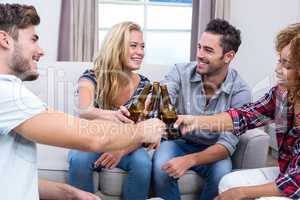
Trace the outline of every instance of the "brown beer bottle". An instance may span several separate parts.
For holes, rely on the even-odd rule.
[[[173,140],[181,137],[182,136],[180,130],[176,128],[174,128],[174,123],[175,123],[177,119],[177,115],[175,106],[172,105],[170,99],[166,85],[161,85],[160,87],[161,91],[162,103],[161,114],[161,118],[163,122],[167,125],[167,138]]]
[[[146,83],[144,88],[140,94],[136,102],[133,102],[128,109],[128,110],[130,113],[129,119],[130,119],[136,123],[137,122],[142,118],[144,109],[145,107],[145,103],[147,96],[148,95],[150,91],[151,85],[150,83]]]
[[[159,93],[159,82],[155,81],[153,83],[151,97],[149,106],[147,108],[147,116],[145,116],[145,119],[154,118],[158,117],[159,101],[160,98]]]

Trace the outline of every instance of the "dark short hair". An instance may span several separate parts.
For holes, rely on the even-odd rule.
[[[220,45],[223,49],[223,54],[224,54],[232,50],[235,52],[237,52],[241,42],[240,30],[237,29],[233,26],[229,24],[226,20],[218,19],[213,19],[208,23],[206,27],[205,32],[207,32],[220,35],[222,36],[220,41]]]
[[[34,26],[39,24],[40,22],[40,18],[37,13],[36,9],[32,6],[28,5],[12,4],[0,4],[0,30],[6,31],[9,35],[11,35],[16,41],[18,38],[18,30],[20,29],[24,29],[30,26],[34,25]]]

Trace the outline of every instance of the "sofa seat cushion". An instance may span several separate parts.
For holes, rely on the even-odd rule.
[[[110,170],[106,169],[102,169],[100,173],[99,174],[99,189],[103,194],[107,195],[116,196],[120,196],[122,192],[122,184],[127,176],[127,172],[121,169],[117,168]],[[200,193],[203,186],[204,180],[193,171],[189,170],[178,180],[179,188],[181,194],[183,194]]]

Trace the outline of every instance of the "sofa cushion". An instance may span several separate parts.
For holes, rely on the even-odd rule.
[[[110,170],[106,169],[102,169],[100,173],[99,174],[99,189],[103,194],[107,195],[116,196],[120,196],[122,192],[122,184],[127,176],[127,172],[121,169],[117,168]],[[180,193],[183,194],[200,193],[203,186],[203,179],[199,176],[193,171],[189,170],[180,178],[178,182],[179,186]]]

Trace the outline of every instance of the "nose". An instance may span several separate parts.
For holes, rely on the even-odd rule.
[[[281,63],[277,63],[275,70],[276,73],[281,73],[282,71],[282,67]]]
[[[139,49],[138,47],[136,52],[139,56],[143,56],[144,54],[144,48],[143,47],[139,47]]]
[[[38,47],[38,53],[40,57],[44,56],[45,54],[44,55],[44,50],[40,47]]]
[[[197,48],[197,58],[204,58],[204,50],[203,52],[202,48]]]

